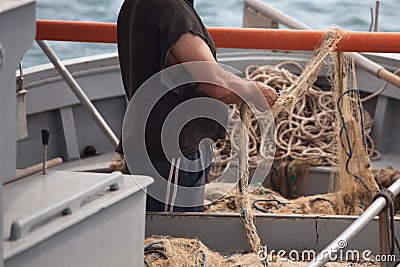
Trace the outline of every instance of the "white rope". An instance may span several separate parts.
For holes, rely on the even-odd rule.
[[[170,170],[167,184],[167,188],[166,193],[164,211],[167,212],[168,210],[168,206],[170,193],[170,189],[173,173],[175,165],[175,158],[172,158]]]
[[[175,205],[176,198],[178,187],[179,174],[179,170],[181,158],[178,158],[177,161],[175,170],[174,185],[174,189],[171,202],[170,209],[171,213],[173,211],[174,203]]]

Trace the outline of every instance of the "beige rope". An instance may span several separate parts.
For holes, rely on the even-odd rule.
[[[262,251],[262,247],[261,243],[256,227],[254,223],[254,216],[248,190],[249,178],[249,165],[248,161],[249,149],[249,136],[247,132],[250,130],[251,116],[251,110],[249,106],[245,103],[243,103],[240,110],[240,116],[242,120],[242,126],[240,130],[240,150],[239,179],[237,193],[236,195],[238,199],[239,207],[238,207],[242,216],[242,220],[245,228],[246,229],[247,239],[253,249],[253,253],[257,254],[258,252]]]
[[[251,117],[251,110],[247,103],[242,103],[240,110],[240,118],[243,124],[240,128],[239,141],[239,173],[238,192],[237,194],[240,211],[246,232],[248,241],[253,249],[253,253],[263,252],[261,242],[254,224],[254,216],[248,191],[249,173],[249,146],[255,150],[257,149],[256,140],[246,133],[251,132],[258,132],[251,130],[252,126]],[[294,114],[294,110],[299,106],[295,104],[299,100],[304,100],[307,92],[316,80],[320,69],[324,61],[335,49],[338,42],[345,36],[344,32],[336,28],[332,28],[325,36],[315,54],[301,74],[294,82],[294,86],[286,89],[286,85],[282,86],[280,93],[284,93],[271,108],[272,113],[276,116],[285,110],[289,109],[291,114]],[[302,122],[297,123],[296,127],[300,127],[308,135],[314,134],[315,130],[311,129],[303,120]],[[320,118],[319,113],[317,117],[321,129],[329,127],[327,124],[323,124],[326,119]],[[254,79],[262,77],[266,78],[262,70],[252,77]],[[284,76],[290,80],[290,72],[283,70]],[[314,156],[316,153],[310,149],[306,150],[308,154]],[[280,80],[275,78],[267,78],[265,82]],[[305,107],[307,103],[303,101],[301,106]],[[293,134],[289,136],[290,141],[293,136],[297,136]],[[312,108],[317,105],[311,103]],[[320,136],[322,134],[315,133]]]

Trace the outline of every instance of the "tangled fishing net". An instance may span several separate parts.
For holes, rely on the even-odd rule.
[[[333,193],[321,195],[305,196],[290,200],[284,197],[278,193],[268,188],[252,185],[250,189],[249,197],[253,211],[257,213],[282,214],[323,214],[332,215],[336,214],[337,199],[337,195]],[[238,212],[240,206],[235,202],[236,194],[233,184],[219,183],[211,183],[206,189],[205,199],[209,201],[205,208],[205,212]],[[227,190],[229,194],[225,194]]]
[[[256,185],[250,185],[250,190],[249,197],[254,213],[281,214],[315,214],[334,215],[338,214],[338,193],[321,194],[306,196],[301,196],[290,199],[282,196],[295,188],[292,182],[284,178],[279,180],[280,183],[275,186],[282,189],[283,195],[276,190],[271,190],[271,186],[267,187]],[[239,207],[236,201],[236,197],[235,184],[219,182],[207,184],[205,192],[205,212],[239,212]],[[380,189],[387,188],[400,178],[400,172],[392,168],[385,168],[383,169],[375,169],[372,171],[376,181]],[[396,210],[400,210],[400,195],[395,200],[395,206]],[[358,212],[363,212],[360,206]]]
[[[196,239],[176,238],[154,236],[145,240],[145,264],[153,266],[172,266],[176,267],[181,266],[208,266],[211,264],[214,266],[228,267],[233,266],[262,266],[256,254],[250,253],[236,253],[229,256],[223,256],[216,252],[212,251],[200,241]]]
[[[238,267],[262,267],[264,266],[255,253],[243,251],[233,251],[227,255],[222,255],[214,251],[210,250],[207,246],[197,239],[181,238],[174,238],[167,236],[153,236],[145,240],[144,253],[144,266],[159,267],[167,267],[172,266],[176,267],[199,266]],[[281,258],[276,255],[270,255],[268,266],[279,267],[305,266],[306,262],[291,261],[287,255]],[[353,262],[342,262],[329,262],[324,265],[330,267],[343,266],[355,266]],[[357,266],[379,266],[379,262],[375,262],[372,260],[368,262],[357,262]]]

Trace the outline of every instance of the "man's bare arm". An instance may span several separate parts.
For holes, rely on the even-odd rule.
[[[262,95],[271,107],[276,100],[277,95],[274,89],[262,83],[249,81],[241,78],[225,70],[218,65],[213,56],[208,46],[201,37],[189,33],[181,36],[177,43],[170,50],[168,57],[171,64],[200,61],[214,63],[209,65],[210,67],[206,69],[202,68],[198,68],[188,69],[195,79],[210,81],[210,83],[201,83],[201,86],[208,95],[225,103],[230,104],[238,103],[244,101],[233,91],[238,92],[247,99],[252,99],[257,108],[263,105],[257,95],[262,96],[257,92],[260,91]]]

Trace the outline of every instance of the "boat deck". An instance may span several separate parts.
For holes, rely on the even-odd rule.
[[[79,160],[64,162],[63,164],[53,167],[52,170],[72,171],[77,172],[109,172],[109,165],[118,154],[115,152],[107,152],[91,157],[83,158]]]

